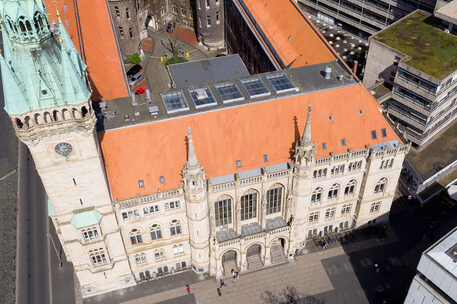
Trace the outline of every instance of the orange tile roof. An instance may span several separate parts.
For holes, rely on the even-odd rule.
[[[113,99],[128,96],[127,86],[120,55],[117,46],[106,1],[86,1],[60,0],[43,0],[47,6],[47,11],[50,22],[57,22],[56,5],[64,24],[68,21],[67,30],[75,45],[85,61],[88,67],[88,72],[90,79],[93,92],[92,99],[97,100]],[[77,2],[77,8],[73,5]]]
[[[326,41],[309,20],[301,11],[297,4],[292,0],[274,1],[244,0],[234,0],[239,3],[244,3],[249,12],[244,9],[243,5],[239,5],[245,17],[249,20],[249,14],[251,14],[267,39],[286,67],[297,67],[333,61],[337,60],[337,56]],[[257,36],[269,50],[270,54],[273,50],[269,49],[267,41],[264,40],[256,29]],[[252,20],[248,21],[254,26]]]
[[[107,131],[99,134],[106,168],[113,198],[120,200],[134,197],[138,194],[143,195],[177,188],[181,181],[181,171],[186,161],[186,145],[187,127],[191,127],[197,156],[209,178],[286,162],[290,160],[290,150],[297,137],[294,120],[296,116],[300,136],[303,131],[308,105],[312,104],[312,137],[317,149],[317,158],[328,156],[330,152],[342,153],[351,148],[355,150],[364,148],[368,144],[373,145],[395,139],[399,139],[382,115],[379,106],[362,84],[358,84],[337,89],[287,97],[269,101],[229,108],[161,121],[148,124]],[[371,130],[377,130],[378,140],[371,139]],[[382,139],[381,128],[387,128],[387,137]],[[242,168],[236,168],[236,160],[241,160]],[[144,188],[139,188],[138,180],[144,180]],[[165,184],[160,184],[160,176],[165,176]],[[344,137],[348,145],[342,146],[341,141]],[[322,142],[327,144],[327,150],[322,149]],[[268,156],[268,162],[264,162],[263,154]],[[329,116],[333,116],[333,120],[329,121]],[[362,116],[358,110],[363,110]]]

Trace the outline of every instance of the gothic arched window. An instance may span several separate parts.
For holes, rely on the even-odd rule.
[[[139,229],[132,229],[130,232],[130,237],[131,243],[132,245],[139,244],[143,242],[142,239],[141,233]]]
[[[254,218],[256,218],[257,208],[257,193],[255,190],[249,189],[241,198],[241,221],[246,220]]]
[[[266,211],[267,215],[270,214],[277,213],[281,211],[281,206],[283,194],[283,186],[279,184],[275,184],[267,191],[266,195],[267,205],[267,209]]]
[[[178,235],[180,235],[182,232],[181,225],[179,221],[175,219],[176,220],[171,221],[170,226],[170,232],[171,236]]]
[[[350,195],[354,194],[355,188],[357,184],[357,181],[355,180],[351,180],[346,186],[345,188],[344,195]]]
[[[150,229],[150,232],[151,240],[161,239],[162,238],[162,234],[160,226],[157,224],[153,224]]]
[[[322,194],[323,190],[321,187],[316,188],[313,192],[311,197],[311,201],[312,203],[316,202],[320,202],[322,198]]]
[[[387,180],[386,178],[381,178],[377,184],[376,185],[374,191],[374,193],[380,193],[384,192],[385,188],[386,188]]]
[[[215,222],[217,227],[221,226],[225,226],[232,223],[232,198],[229,196],[225,195],[220,198],[214,203],[215,215]]]
[[[340,186],[337,184],[333,184],[328,193],[328,199],[333,199],[338,197],[338,193]]]

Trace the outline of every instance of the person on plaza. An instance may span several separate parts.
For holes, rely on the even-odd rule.
[[[234,269],[231,269],[231,274],[234,279],[235,277],[235,273]]]
[[[222,278],[221,280],[220,278],[220,288],[224,287],[222,286],[227,286]]]
[[[236,271],[235,274],[235,278],[237,279],[241,278],[239,276],[239,272]]]
[[[188,294],[190,294],[190,287],[187,283],[186,285],[186,289]]]
[[[220,288],[217,288],[217,292],[219,296],[222,296],[222,292],[221,292]]]

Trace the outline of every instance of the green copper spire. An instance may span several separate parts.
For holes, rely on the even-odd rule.
[[[0,64],[3,86],[8,88],[8,90],[4,90],[5,111],[8,113],[16,113],[25,112],[30,110],[28,103],[26,101],[26,96],[23,94],[25,90],[15,74],[12,70],[9,64],[5,61],[4,57],[0,53]],[[8,91],[8,94],[5,93]]]
[[[86,66],[77,52],[62,22],[59,17],[59,39],[49,31],[48,23],[40,0],[0,0],[0,11],[3,21],[3,41],[5,50],[2,65],[3,87],[5,99],[5,110],[11,115],[20,115],[27,112],[67,105],[78,105],[88,101],[91,93],[87,86],[85,77]],[[17,100],[17,96],[23,96]]]

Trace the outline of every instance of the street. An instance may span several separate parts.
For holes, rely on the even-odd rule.
[[[50,290],[50,285],[49,250],[47,234],[47,202],[46,195],[39,177],[36,171],[33,160],[27,148],[24,144],[20,144],[19,151],[19,169],[18,214],[17,240],[16,299],[18,304],[33,303],[51,303]]]

